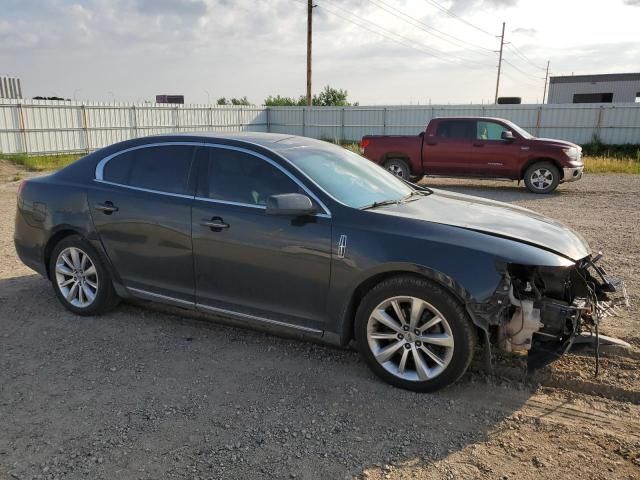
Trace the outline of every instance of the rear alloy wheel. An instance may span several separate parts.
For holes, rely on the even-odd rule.
[[[421,392],[433,391],[455,382],[466,370],[471,360],[475,341],[475,332],[463,309],[451,295],[439,286],[423,279],[411,277],[397,277],[383,282],[370,291],[361,303],[356,316],[356,339],[362,356],[376,374],[389,383],[398,387]]]
[[[560,174],[558,168],[554,165],[548,162],[540,162],[534,164],[527,168],[524,177],[525,183],[529,191],[542,194],[549,193],[555,190],[560,182]]]
[[[405,161],[400,159],[392,159],[384,162],[384,168],[398,177],[406,180],[410,180],[411,174],[409,167]]]
[[[53,249],[50,262],[50,277],[56,295],[60,301],[68,310],[81,315],[94,315],[102,313],[116,306],[119,300],[113,288],[111,280],[100,256],[90,243],[78,235],[71,235],[61,240]]]

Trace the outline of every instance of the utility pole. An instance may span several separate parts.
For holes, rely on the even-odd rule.
[[[498,99],[499,85],[500,79],[501,67],[503,52],[503,47],[505,43],[504,41],[505,25],[504,21],[502,24],[502,32],[499,38],[500,38],[499,60],[497,76],[495,95],[494,103],[498,104],[497,103]]]
[[[312,11],[314,7],[313,0],[308,0],[307,5],[307,77],[306,96],[306,100],[307,106],[312,106]]]
[[[547,62],[545,80],[544,87],[544,91],[542,100],[542,104],[546,104],[545,100],[547,88],[548,79],[549,73],[549,69],[550,61],[548,60]]]

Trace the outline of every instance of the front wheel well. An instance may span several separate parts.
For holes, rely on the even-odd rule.
[[[51,278],[50,275],[50,260],[51,254],[56,245],[65,238],[72,235],[80,235],[79,232],[72,229],[66,229],[58,231],[50,237],[45,246],[44,253],[44,260],[47,278]]]
[[[413,277],[432,282],[442,287],[456,299],[460,304],[464,305],[464,302],[451,286],[429,276],[414,272],[398,270],[400,271],[391,271],[379,273],[368,278],[358,285],[353,292],[343,315],[343,324],[341,342],[344,346],[355,338],[354,323],[355,325],[355,318],[358,307],[366,294],[378,284],[390,278],[400,276],[409,277]]]
[[[525,163],[520,172],[519,176],[519,180],[523,180],[526,170],[533,164],[546,162],[550,163],[556,167],[561,175],[563,174],[563,168],[560,163],[556,160],[552,158],[546,157],[542,157],[536,158],[530,160]]]

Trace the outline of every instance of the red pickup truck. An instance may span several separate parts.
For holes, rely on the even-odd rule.
[[[505,119],[484,117],[447,117],[431,119],[424,132],[416,136],[365,136],[360,143],[360,151],[367,158],[383,166],[396,175],[414,181],[425,176],[500,178],[524,181],[530,191],[536,193],[549,193],[556,189],[559,183],[579,180],[582,176],[584,167],[581,158],[581,147],[566,141],[540,138],[536,138],[515,124]]]

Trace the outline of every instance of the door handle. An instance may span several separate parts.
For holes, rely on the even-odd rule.
[[[472,145],[475,147],[483,147],[484,145],[484,143],[480,142],[474,142]]]
[[[107,202],[97,204],[93,207],[97,210],[100,211],[107,215],[113,214],[111,213],[116,212],[119,210],[111,201],[105,201]]]
[[[207,219],[203,219],[200,224],[202,226],[208,227],[213,230],[217,230],[226,229],[230,227],[230,225],[226,223],[223,222],[222,218],[218,217],[213,218],[209,220]]]

